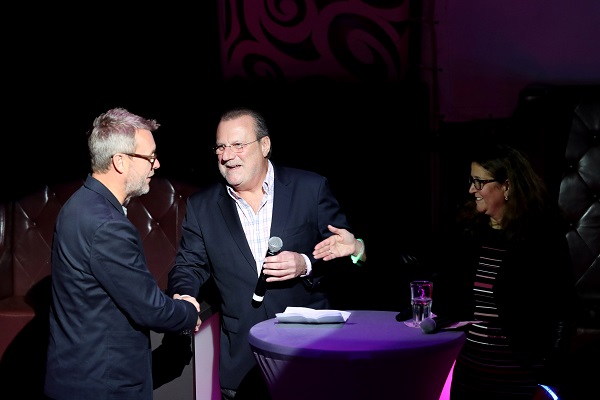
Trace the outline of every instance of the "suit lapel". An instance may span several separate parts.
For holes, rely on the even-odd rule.
[[[281,169],[274,167],[274,196],[272,222],[270,232],[270,237],[275,236],[282,237],[284,229],[287,224],[288,216],[295,211],[291,209],[292,201],[291,191],[289,185],[289,180],[287,176],[281,173]],[[284,250],[285,248],[285,241],[284,243]]]
[[[237,212],[234,201],[229,196],[223,186],[223,190],[218,203],[219,208],[225,222],[225,224],[229,232],[239,249],[251,268],[256,272],[256,262],[248,244],[240,221]]]
[[[289,177],[282,173],[280,168],[274,167],[274,193],[273,212],[270,233],[270,237],[275,236],[282,237],[286,224],[287,226],[288,217],[293,210],[291,210],[292,200]],[[228,230],[234,241],[252,269],[256,270],[256,263],[249,246],[236,210],[235,202],[230,197],[227,193],[225,186],[223,184],[218,205]]]

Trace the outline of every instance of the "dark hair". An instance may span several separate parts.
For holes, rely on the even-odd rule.
[[[255,125],[255,129],[256,139],[259,140],[263,138],[269,136],[269,131],[264,116],[260,112],[244,107],[236,107],[238,108],[233,108],[226,111],[221,115],[220,121],[227,121],[239,118],[245,116],[250,116],[254,121]],[[266,157],[270,158],[272,151],[272,142],[268,153]]]
[[[470,160],[480,165],[495,179],[500,183],[508,181],[509,185],[508,198],[501,222],[501,228],[508,238],[519,236],[526,231],[530,225],[554,221],[560,216],[557,199],[552,199],[542,178],[538,175],[525,155],[518,150],[505,144],[491,144],[478,147],[475,153]],[[476,222],[489,222],[489,218],[484,214],[477,212],[473,198],[467,202],[462,218],[466,220],[471,219]]]

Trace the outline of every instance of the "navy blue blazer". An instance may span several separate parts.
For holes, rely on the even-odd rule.
[[[282,282],[268,284],[264,299],[260,308],[253,308],[251,302],[257,279],[256,263],[246,239],[233,199],[229,196],[222,182],[200,190],[189,198],[182,227],[182,237],[175,264],[169,275],[169,292],[202,296],[201,285],[212,277],[220,295],[221,330],[220,341],[220,379],[222,387],[236,390],[244,377],[256,364],[248,342],[249,329],[257,323],[275,317],[276,313],[283,312],[287,306],[300,306],[321,309],[329,307],[327,294],[319,290],[319,285],[310,285],[305,278],[300,277]],[[316,280],[327,271],[327,266],[315,261],[312,252],[317,243],[331,235],[327,225],[350,229],[347,219],[331,190],[327,178],[312,172],[274,165],[274,197],[272,221],[270,236],[279,236],[283,242],[282,251],[292,251],[305,254],[310,258]]]
[[[83,186],[75,192],[60,210],[55,227],[51,258],[52,302],[50,313],[50,329],[45,386],[45,393],[53,399],[138,399],[151,400],[153,395],[150,330],[158,332],[176,332],[194,328],[198,317],[197,309],[187,301],[174,300],[161,291],[155,279],[148,269],[139,232],[127,217],[121,205],[111,192],[95,178],[88,176]]]

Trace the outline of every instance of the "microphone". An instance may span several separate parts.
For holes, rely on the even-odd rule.
[[[264,262],[263,267],[259,276],[254,293],[252,297],[252,303],[254,307],[258,307],[262,302],[264,298],[266,291],[267,282],[266,281],[267,276],[264,273]],[[277,255],[281,250],[283,243],[281,238],[274,236],[268,240],[268,249],[265,257]]]
[[[409,306],[397,314],[396,317],[395,317],[398,322],[402,322],[412,318],[412,308],[413,307]]]
[[[439,317],[435,316],[437,317],[431,318],[426,318],[421,321],[420,326],[423,332],[427,334],[436,332],[440,330],[450,326],[457,322],[455,319],[451,319]]]

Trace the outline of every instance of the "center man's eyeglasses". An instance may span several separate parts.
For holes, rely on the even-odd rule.
[[[484,180],[475,178],[471,176],[470,178],[469,176],[469,185],[474,185],[474,186],[477,190],[481,190],[484,186],[486,184],[492,182],[497,182],[497,179],[490,179]]]
[[[216,145],[212,147],[213,150],[216,155],[222,155],[224,152],[226,147],[232,148],[231,149],[234,153],[239,153],[243,152],[246,146],[253,143],[261,139],[257,139],[255,140],[250,142],[244,143],[234,143],[230,145]]]
[[[154,164],[157,158],[157,154],[155,153],[154,153],[151,155],[144,155],[133,153],[123,153],[126,155],[132,157],[144,159],[150,163],[152,169],[154,166]]]

